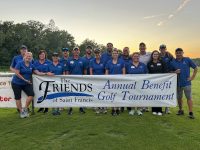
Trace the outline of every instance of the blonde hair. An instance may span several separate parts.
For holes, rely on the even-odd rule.
[[[32,58],[33,56],[32,52],[27,52],[24,54],[23,61],[27,55],[31,55]]]

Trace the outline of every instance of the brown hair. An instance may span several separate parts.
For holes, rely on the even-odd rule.
[[[47,52],[44,50],[40,50],[38,54],[38,58],[39,60],[39,55],[43,53],[45,54],[45,59],[47,59]]]

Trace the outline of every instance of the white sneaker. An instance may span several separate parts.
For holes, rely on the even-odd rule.
[[[137,110],[138,117],[139,116],[143,114],[140,110]]]
[[[157,115],[159,116],[162,116],[162,113],[160,112],[159,111]]]
[[[29,113],[27,108],[23,108],[23,112],[25,113],[26,117],[29,117]]]
[[[24,111],[20,112],[20,118],[26,118],[27,117]]]
[[[129,113],[129,115],[134,115],[135,111],[133,110],[132,109]]]
[[[157,115],[157,113],[155,112],[151,113],[154,115]]]

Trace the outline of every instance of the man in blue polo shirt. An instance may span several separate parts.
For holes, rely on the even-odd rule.
[[[65,73],[66,72],[67,66],[67,61],[69,57],[69,49],[67,48],[62,48],[62,54],[63,54],[62,58],[59,59],[61,60],[59,60],[62,65],[63,65],[64,69]]]
[[[123,48],[123,52],[122,56],[121,54],[119,58],[124,60],[125,66],[126,66],[131,62],[131,58],[129,54],[130,54],[130,52],[129,47],[125,47]]]
[[[192,97],[191,86],[191,82],[195,77],[198,70],[197,66],[194,63],[191,59],[187,57],[183,57],[183,49],[179,48],[175,49],[176,59],[172,60],[172,61],[170,64],[171,70],[175,72],[173,73],[177,73],[178,77],[177,94],[178,103],[179,107],[179,111],[178,111],[177,115],[184,115],[184,111],[182,109],[183,100],[182,102],[183,90],[186,96],[189,109],[189,118],[194,119],[194,115],[192,109]],[[194,68],[192,76],[190,76],[190,68]]]
[[[27,51],[27,47],[24,45],[23,44],[20,48],[20,55],[14,56],[14,58],[12,60],[10,68],[11,71],[14,72],[14,69],[18,62],[22,61],[24,56]]]
[[[86,53],[84,57],[83,58],[86,64],[87,70],[87,75],[90,75],[90,68],[89,67],[90,61],[94,59],[94,57],[92,55],[92,45],[91,47],[90,45],[86,47]]]
[[[102,54],[101,59],[104,64],[105,65],[106,65],[108,61],[112,59],[112,55],[113,45],[112,43],[107,43],[107,51]]]
[[[87,73],[87,68],[85,60],[79,56],[80,52],[80,49],[77,47],[75,47],[72,52],[72,54],[73,56],[68,59],[67,64],[67,70],[66,74],[69,75],[86,75]],[[79,109],[80,113],[84,114],[85,112],[82,107]],[[72,108],[70,108],[68,112],[68,115],[71,115],[72,113]]]

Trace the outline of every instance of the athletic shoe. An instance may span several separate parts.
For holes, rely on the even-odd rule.
[[[98,110],[97,109],[95,113],[97,114],[100,114],[100,111]]]
[[[195,119],[194,114],[193,116],[193,112],[189,112],[189,116],[187,116],[191,119]]]
[[[160,112],[157,113],[158,116],[162,116],[162,113]]]
[[[20,112],[20,118],[26,118],[27,117],[24,111]]]
[[[140,110],[137,110],[137,115],[140,116],[143,114]]]
[[[157,112],[154,112],[151,114],[156,115],[157,115]]]
[[[82,109],[84,108],[79,108],[79,112],[82,114],[83,114],[87,113]]]
[[[45,108],[43,113],[48,113],[48,108]]]
[[[107,112],[106,108],[103,108],[102,111],[103,114],[107,114]]]
[[[44,110],[44,108],[40,108],[37,112],[43,112]]]
[[[26,117],[29,117],[29,113],[27,108],[23,108],[24,114],[25,112]]]
[[[134,115],[135,113],[134,109],[133,111],[132,109],[129,113],[129,115]]]
[[[61,115],[61,112],[58,110],[56,111],[57,115]]]
[[[184,111],[183,110],[179,110],[176,115],[184,115]]]
[[[124,107],[121,107],[120,111],[123,113],[124,111]]]

